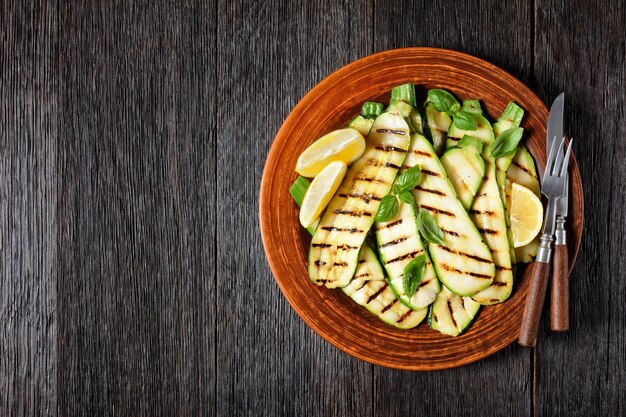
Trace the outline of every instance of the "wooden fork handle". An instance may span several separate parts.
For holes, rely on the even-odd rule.
[[[562,332],[569,330],[569,278],[568,274],[569,268],[567,246],[556,244],[554,250],[553,272],[551,286],[551,298],[550,325],[552,330]]]
[[[546,292],[550,269],[550,263],[535,262],[529,265],[528,273],[530,281],[530,285],[526,300],[525,309],[522,320],[520,335],[518,339],[519,344],[526,347],[534,347],[536,344],[537,335],[543,306]]]

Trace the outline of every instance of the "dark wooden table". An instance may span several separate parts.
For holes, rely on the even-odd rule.
[[[410,415],[559,416],[626,416],[626,237],[625,3],[621,1],[406,1],[396,4],[386,1],[220,1],[214,2],[0,1],[0,416],[171,416],[178,415],[255,416],[406,416]],[[404,46],[437,46],[468,52],[503,67],[529,85],[547,104],[562,90],[567,96],[566,129],[573,138],[585,188],[585,233],[572,281],[572,330],[564,334],[550,333],[544,316],[538,348],[530,350],[514,345],[485,360],[459,369],[426,373],[399,372],[374,366],[343,354],[313,333],[285,302],[266,264],[259,233],[257,196],[265,156],[282,121],[303,95],[329,73],[360,57],[377,51]]]

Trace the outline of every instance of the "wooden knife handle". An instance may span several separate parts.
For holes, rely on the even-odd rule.
[[[569,330],[569,277],[568,273],[569,269],[568,254],[566,245],[554,245],[554,251],[553,272],[551,286],[551,298],[550,325],[552,330],[562,332]]]
[[[550,269],[550,263],[535,262],[529,265],[528,275],[530,280],[530,285],[526,300],[525,308],[522,320],[520,335],[518,341],[519,344],[526,347],[534,347],[536,344],[537,335],[543,306],[546,292]]]

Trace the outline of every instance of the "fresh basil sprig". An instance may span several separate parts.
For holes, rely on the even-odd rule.
[[[398,176],[393,187],[393,192],[397,195],[405,191],[408,191],[415,187],[419,182],[421,175],[421,171],[419,166],[415,166],[408,169]]]
[[[415,200],[413,195],[411,191],[403,191],[396,195],[397,196],[399,200],[406,204],[414,204]]]
[[[382,222],[388,221],[394,218],[397,214],[399,206],[396,196],[389,194],[382,198],[379,208],[375,217],[375,221]]]
[[[514,153],[523,135],[523,128],[519,127],[514,127],[503,132],[497,137],[490,151],[490,157],[497,158]]]
[[[447,91],[439,89],[433,89],[428,91],[428,99],[436,110],[447,114],[453,118],[453,122],[459,129],[472,131],[477,129],[477,122],[470,112],[461,110],[461,106],[457,100]]]
[[[459,129],[472,131],[477,129],[477,121],[471,113],[464,111],[457,111],[453,116],[453,122]]]
[[[448,92],[444,90],[438,89],[433,89],[428,91],[428,100],[432,103],[434,108],[438,111],[443,112],[450,114],[452,111],[453,106],[455,106],[457,112],[460,108],[460,105],[456,99]]]
[[[415,294],[422,279],[425,268],[426,260],[425,254],[421,254],[415,258],[405,266],[403,273],[403,288],[405,293],[407,297],[411,298]]]
[[[445,245],[444,235],[443,231],[439,228],[434,219],[432,215],[425,209],[421,209],[419,212],[417,220],[418,220],[418,229],[423,238],[428,242],[440,245]]]
[[[393,219],[397,214],[399,207],[398,199],[403,202],[409,204],[414,204],[414,198],[410,190],[414,188],[419,182],[421,175],[421,169],[417,166],[413,167],[408,169],[398,176],[392,188],[392,192],[384,197],[381,201],[375,220],[379,222],[384,222]]]

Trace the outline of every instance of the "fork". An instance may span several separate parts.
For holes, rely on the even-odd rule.
[[[545,215],[543,231],[535,261],[530,265],[528,270],[530,282],[520,333],[518,341],[520,345],[533,348],[536,344],[536,339],[547,286],[550,269],[550,263],[552,255],[552,245],[554,238],[557,200],[565,195],[566,175],[573,141],[571,141],[565,153],[562,151],[564,146],[564,139],[562,139],[557,147],[554,147],[558,141],[554,140],[548,155],[545,172],[543,178],[541,191],[548,199],[547,211]]]

